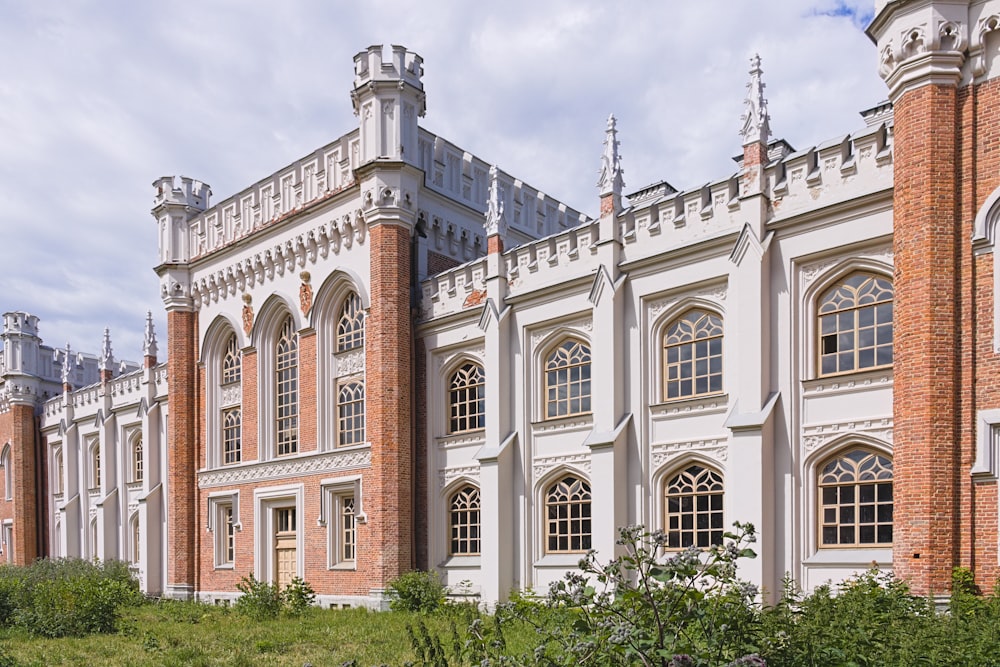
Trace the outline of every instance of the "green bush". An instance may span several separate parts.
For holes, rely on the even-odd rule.
[[[404,574],[389,582],[390,608],[395,611],[425,612],[432,612],[438,610],[445,604],[446,590],[435,572],[413,571]]]
[[[254,620],[265,620],[277,618],[281,612],[284,605],[284,599],[281,591],[277,584],[258,580],[251,574],[242,578],[237,588],[242,594],[237,600],[235,606],[236,612]]]
[[[286,613],[295,616],[300,615],[312,606],[316,597],[315,592],[309,584],[299,577],[294,577],[291,582],[287,585],[283,592],[284,606]]]

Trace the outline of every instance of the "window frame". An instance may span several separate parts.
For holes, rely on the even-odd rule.
[[[485,401],[486,379],[484,366],[476,360],[468,359],[463,359],[453,366],[446,376],[447,408],[446,422],[447,426],[446,432],[450,435],[457,434],[469,433],[485,429]],[[456,378],[468,368],[473,369],[479,376],[479,382],[466,382],[460,385],[456,385]],[[456,407],[465,406],[466,410],[465,415],[456,415]],[[464,420],[465,428],[459,426]]]
[[[367,518],[363,510],[362,477],[358,475],[322,480],[320,487],[321,494],[320,513],[318,524],[327,528],[327,569],[356,570],[360,545],[358,526],[367,524]],[[347,558],[344,550],[346,533],[350,530],[353,535],[353,558]],[[345,520],[345,504],[348,499],[353,500],[353,526],[347,526]]]
[[[894,361],[894,338],[892,330],[894,307],[895,288],[892,277],[880,271],[864,266],[851,266],[846,270],[838,272],[835,278],[825,282],[816,289],[813,301],[812,326],[815,330],[814,339],[815,348],[812,363],[816,379],[892,368]],[[861,289],[870,281],[882,281],[888,284],[891,294],[890,298],[866,303],[859,303],[864,297]],[[855,295],[853,305],[822,312],[827,302],[833,303],[833,296],[839,289],[851,289]],[[839,369],[839,357],[850,352],[854,361],[852,367],[847,369]],[[890,318],[888,322],[877,320],[878,306],[889,305]],[[861,351],[872,350],[873,365],[861,366]],[[862,346],[860,342],[863,329],[872,331],[872,344]],[[840,328],[842,317],[848,313],[852,313],[850,331]],[[889,349],[890,361],[878,364],[879,349]],[[862,323],[862,311],[872,309],[872,322],[870,326]],[[879,344],[879,329],[889,331],[890,339],[888,344]],[[850,348],[839,349],[840,338],[850,334],[852,343]],[[848,280],[857,275],[864,276],[865,280],[856,287],[848,285]],[[835,327],[833,331],[824,332],[824,318],[833,318]],[[836,369],[825,372],[823,366],[824,358],[832,358]],[[824,351],[827,339],[837,344],[837,348],[828,352]]]
[[[666,321],[659,331],[660,376],[659,391],[663,402],[684,400],[722,394],[725,390],[725,318],[715,309],[698,304],[687,307]],[[668,343],[674,328],[680,326],[683,321],[690,321],[693,333],[691,339]],[[699,337],[699,324],[708,317],[717,320],[718,333],[713,333]],[[680,377],[686,361],[691,368],[691,392],[681,392],[682,381],[686,378]],[[670,350],[679,350],[678,356],[682,355],[682,348],[691,348],[690,360],[679,359],[675,362],[670,361]],[[705,377],[707,386],[706,390],[701,392],[697,391],[697,382],[700,377]],[[698,363],[703,360],[707,363],[706,373],[698,374]],[[701,342],[706,346],[706,353],[702,359],[697,354]],[[678,394],[671,397],[670,392],[672,382],[678,383]],[[673,367],[679,368],[677,380],[671,380],[670,373]],[[718,359],[718,372],[712,372],[712,363],[713,359]],[[718,353],[712,353],[713,341],[718,341]],[[713,377],[718,377],[718,388],[712,389]],[[688,320],[693,314],[699,314],[695,320]]]
[[[681,551],[691,546],[701,549],[706,549],[718,544],[722,544],[725,530],[725,474],[715,465],[698,460],[689,460],[672,468],[662,479],[660,486],[660,499],[663,504],[661,513],[663,530],[667,539],[663,550],[670,551]],[[693,490],[689,493],[671,493],[671,487],[682,475],[693,475]],[[711,483],[718,484],[721,488],[700,490],[701,476],[716,476]],[[682,508],[675,512],[671,511],[671,497],[681,499]],[[709,498],[707,510],[699,510],[697,506],[699,497]],[[705,528],[698,528],[697,524],[699,516],[708,516],[709,526]],[[683,511],[683,498],[693,498],[691,512]],[[685,530],[683,517],[689,513],[692,517],[692,528]],[[695,538],[692,544],[684,544],[684,532],[691,532]],[[707,544],[697,544],[699,534],[707,532],[709,537]],[[671,519],[675,515],[679,520],[679,527],[676,531],[672,529]],[[671,544],[671,537],[674,532],[682,533],[677,544]],[[710,524],[715,516],[719,517],[719,527],[714,527]],[[713,508],[712,498],[719,498],[719,508]],[[699,468],[698,472],[692,473],[693,468]],[[718,541],[713,541],[714,536]]]
[[[448,557],[477,557],[481,555],[482,543],[482,498],[479,486],[470,482],[463,482],[452,488],[446,497],[446,511],[448,515],[447,524]],[[467,502],[467,506],[456,508],[456,499],[469,490],[475,493],[474,502]],[[456,550],[456,543],[460,546],[465,543],[471,548],[467,550]],[[456,529],[461,530],[462,527],[467,529],[466,536],[456,535]],[[474,542],[475,550],[471,549]]]
[[[593,493],[589,481],[585,476],[574,471],[563,471],[549,478],[542,486],[542,552],[545,556],[587,553],[592,548],[593,542],[593,514],[592,509]],[[554,490],[571,478],[575,483],[568,486],[568,498],[564,501],[553,501]],[[574,499],[574,488],[576,484],[585,486],[586,498]],[[552,547],[552,538],[567,540],[567,548]],[[557,528],[565,522],[568,529],[564,534],[553,530],[554,523]],[[568,511],[562,517],[557,509],[553,518],[552,508],[566,507]],[[580,506],[579,516],[573,517],[571,509],[575,506]],[[580,524],[579,530],[574,532],[571,525],[574,521]],[[579,541],[577,549],[573,547],[574,539]]]
[[[141,430],[130,439],[131,469],[130,483],[141,483],[144,481],[145,469],[144,452],[145,453],[143,436]]]
[[[300,361],[299,338],[294,319],[290,314],[286,314],[279,322],[273,344],[274,364],[273,370],[274,432],[274,454],[276,458],[293,456],[299,453]]]
[[[208,497],[207,530],[213,534],[213,569],[236,569],[236,532],[242,530],[239,513],[240,509],[239,491],[228,491],[212,494]]]
[[[889,504],[891,516],[894,512],[894,474],[892,454],[867,445],[862,442],[850,442],[831,451],[818,460],[813,470],[813,482],[815,486],[815,515],[816,526],[815,535],[817,551],[836,550],[889,549],[893,548],[893,541],[883,542],[878,541],[879,527],[888,525],[890,534],[894,539],[894,516],[887,522],[879,520],[879,507]],[[880,492],[879,485],[885,483],[886,479],[862,480],[856,479],[852,482],[838,482],[824,483],[822,479],[826,468],[832,463],[848,458],[853,452],[861,452],[865,454],[865,458],[855,462],[855,470],[860,469],[861,463],[872,457],[888,460],[891,475],[889,479],[890,497],[888,503],[880,502]],[[840,542],[839,537],[836,543],[824,543],[824,528],[833,527],[839,531],[848,526],[838,509],[846,506],[843,502],[829,503],[824,498],[824,490],[830,488],[843,488],[849,486],[853,487],[852,497],[853,521],[850,525],[854,530],[854,541],[849,543]],[[869,481],[875,486],[872,503],[861,503],[860,486]],[[860,529],[862,525],[873,525],[875,542],[860,542]],[[861,523],[860,504],[872,505],[874,513],[874,521]],[[836,522],[825,521],[826,510],[835,512]]]
[[[366,387],[363,376],[357,375],[338,378],[336,398],[336,439],[337,447],[347,447],[361,445],[367,443],[366,418]],[[354,411],[349,414],[345,411],[353,405]],[[351,387],[357,387],[355,391],[349,394]],[[346,428],[345,424],[354,424],[350,428]],[[356,409],[360,404],[360,410]]]
[[[541,357],[540,369],[541,375],[540,389],[541,397],[541,420],[552,420],[592,414],[592,349],[589,341],[577,336],[563,336],[547,347]],[[578,363],[572,363],[574,347],[586,349],[586,360]],[[553,365],[558,354],[570,345],[567,363],[563,365]],[[553,373],[566,373],[566,383],[550,383],[553,378]],[[566,398],[552,398],[553,392],[557,394],[561,386],[567,387]],[[570,396],[570,387],[577,385],[581,387],[579,396]],[[580,369],[580,377],[574,381],[572,377],[572,369]],[[572,401],[580,401],[580,410],[572,410]],[[566,402],[566,411],[561,411],[558,404]],[[555,414],[550,414],[552,405],[556,405]],[[586,385],[587,393],[583,393],[583,385]]]

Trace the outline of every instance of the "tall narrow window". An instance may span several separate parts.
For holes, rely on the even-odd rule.
[[[449,521],[451,534],[450,545],[450,555],[480,555],[480,492],[475,486],[466,485],[451,496]]]
[[[132,482],[142,482],[144,478],[143,442],[141,434],[134,439],[132,450]]]
[[[723,480],[719,473],[699,465],[691,465],[668,480],[665,489],[667,548],[678,549],[692,546],[704,548],[723,542]]]
[[[588,551],[591,547],[591,491],[588,483],[572,475],[566,475],[548,488],[545,499],[546,523],[546,552],[551,553],[575,553]]]
[[[293,326],[293,320],[289,315],[280,328],[278,339],[275,346],[276,400],[276,422],[277,442],[276,455],[281,456],[296,453],[298,449],[298,357],[297,340]]]
[[[485,427],[485,379],[482,366],[470,362],[464,364],[452,374],[450,381],[449,398],[450,411],[449,432],[454,433],[481,429]]]
[[[56,477],[54,486],[56,494],[60,494],[64,493],[64,478],[65,472],[63,450],[60,448],[55,451],[55,471]]]
[[[819,350],[819,373],[824,375],[892,365],[893,359],[893,286],[890,280],[884,277],[858,272],[851,274],[821,295],[818,306]]]
[[[591,408],[591,360],[590,349],[585,343],[574,340],[566,340],[548,355],[545,366],[545,394],[546,416],[550,418],[590,412]]]
[[[365,384],[360,381],[348,381],[341,386],[338,393],[338,445],[343,446],[365,443]]]
[[[91,451],[91,460],[92,484],[91,488],[98,488],[101,484],[101,471],[100,448],[100,444],[95,444]]]
[[[352,292],[345,300],[339,317],[337,329],[337,352],[343,352],[364,346],[365,333],[364,324],[364,313],[360,298],[357,294]]]
[[[859,448],[844,453],[830,460],[822,467],[818,478],[820,541],[821,547],[866,547],[891,546],[893,539],[893,466],[890,458]]]
[[[695,309],[685,313],[667,327],[663,337],[664,389],[664,399],[672,399],[719,392],[722,390],[722,352],[723,330],[721,318],[711,312]]]
[[[131,534],[131,539],[130,562],[137,565],[140,561],[141,551],[141,540],[139,516],[137,514],[132,517],[130,522]]]
[[[356,524],[355,501],[354,496],[342,496],[340,501],[341,557],[340,562],[353,562],[356,558]]]
[[[223,359],[222,366],[222,384],[226,385],[240,382],[241,378],[241,355],[235,334],[232,334],[229,339]]]
[[[223,463],[228,465],[241,462],[241,412],[240,408],[232,408],[227,410],[223,411]]]
[[[0,455],[0,464],[3,468],[4,476],[5,496],[5,500],[11,500],[13,489],[13,472],[10,446],[6,445]]]

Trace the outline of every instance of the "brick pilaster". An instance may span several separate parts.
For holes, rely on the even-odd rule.
[[[967,483],[968,471],[959,470],[961,433],[960,416],[961,329],[960,306],[963,289],[959,267],[963,245],[969,242],[956,218],[958,202],[956,164],[958,143],[956,107],[957,91],[953,86],[930,84],[904,92],[895,104],[894,262],[895,266],[894,343],[894,570],[920,594],[946,594],[950,589],[951,568],[958,563],[959,487]]]
[[[413,337],[410,303],[411,256],[408,226],[391,223],[382,223],[371,226],[369,241],[371,268],[371,304],[366,325],[366,388],[367,434],[372,446],[372,466],[375,479],[373,494],[377,501],[374,505],[378,510],[369,517],[374,543],[371,547],[379,553],[378,570],[382,585],[412,567],[413,524],[412,507],[413,498],[412,397],[413,383],[411,362]]]
[[[13,543],[12,556],[9,562],[19,565],[28,565],[39,556],[38,513],[40,496],[36,481],[37,473],[34,406],[27,404],[13,404],[10,408],[10,431],[11,457],[13,488],[9,491],[13,502]]]
[[[167,461],[168,490],[167,497],[167,534],[168,551],[167,594],[176,597],[188,597],[194,592],[196,583],[197,532],[196,528],[197,506],[196,488],[197,416],[199,412],[197,355],[197,313],[180,310],[170,310],[167,317],[168,331],[168,355],[167,368],[170,390],[167,441],[168,452]]]

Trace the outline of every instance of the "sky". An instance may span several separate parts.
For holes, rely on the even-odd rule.
[[[0,0],[0,310],[37,314],[44,343],[97,354],[107,326],[117,359],[141,360],[145,313],[152,310],[165,359],[165,316],[153,267],[157,262],[156,229],[151,213],[154,178],[182,174],[210,183],[216,203],[357,127],[350,100],[354,55],[372,44],[400,44],[423,56],[427,112],[420,125],[578,210],[596,216],[599,202],[596,185],[607,116],[617,116],[626,194],[663,179],[682,191],[730,176],[737,168],[731,157],[741,153],[740,122],[751,55],[760,53],[773,134],[800,149],[862,128],[859,112],[886,99],[886,88],[877,75],[877,53],[863,30],[872,18],[873,0],[662,0],[655,2],[593,0],[471,1],[210,0],[161,2],[136,0]]]

